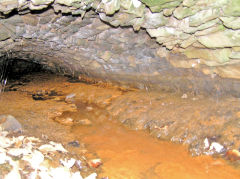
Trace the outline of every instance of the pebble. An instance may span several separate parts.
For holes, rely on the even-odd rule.
[[[224,151],[224,147],[220,144],[216,142],[212,142],[210,147],[209,150],[212,151],[214,150],[215,151],[218,153],[220,153]]]
[[[0,147],[5,148],[10,147],[14,142],[7,138],[3,136],[0,136]]]
[[[50,144],[45,144],[40,146],[39,149],[41,152],[54,152],[58,151],[63,153],[67,153],[68,151],[61,145],[63,144],[58,144],[54,142],[51,141]]]
[[[64,152],[62,153],[67,153],[68,151],[61,145],[63,144],[52,142],[54,141],[50,141],[50,144],[54,146],[53,147],[57,150],[56,151]]]
[[[72,179],[83,179],[80,173],[81,172],[75,172],[74,174],[73,172]]]
[[[188,98],[187,94],[184,94],[180,97],[183,99],[187,99]]]
[[[83,168],[82,163],[80,160],[78,160],[75,162],[75,166],[80,170]]]
[[[78,147],[80,147],[80,145],[78,141],[72,141],[68,143],[69,146]]]
[[[14,168],[14,169],[7,174],[4,178],[5,179],[21,179],[21,178],[20,174],[18,170]]]
[[[0,165],[5,163],[7,159],[6,153],[0,153]]]
[[[36,150],[34,151],[30,155],[26,155],[21,159],[24,160],[28,162],[29,162],[29,163],[34,170],[35,168],[35,170],[39,168],[39,166],[44,160],[44,155],[40,152]]]
[[[71,175],[69,169],[65,167],[59,167],[55,168],[51,168],[50,172],[50,176],[51,176],[55,179],[62,179],[60,178],[65,179],[70,179],[71,177]]]
[[[101,164],[102,165],[101,159],[93,159],[88,162],[90,164],[88,165],[94,168],[98,168]]]
[[[33,142],[40,142],[40,139],[39,139],[35,137],[28,137],[26,140]]]
[[[64,159],[60,159],[61,164],[65,167],[70,168],[68,169],[72,168],[76,161],[76,159],[72,158],[68,160],[66,159],[62,160]]]
[[[31,150],[30,150],[23,148],[11,148],[13,149],[9,149],[7,153],[8,154],[12,156],[18,157],[18,156],[31,154]]]
[[[208,138],[205,138],[204,141],[204,149],[208,149],[210,146]]]
[[[11,115],[0,115],[0,127],[2,131],[15,132],[22,132],[22,126],[18,121],[16,118]]]
[[[41,145],[39,148],[40,151],[43,152],[55,152],[56,150],[52,145],[48,144],[43,144],[45,145]]]
[[[37,171],[36,170],[32,172],[31,172],[28,177],[27,179],[36,179],[37,177]]]
[[[68,117],[65,118],[61,117],[57,117],[56,116],[55,121],[61,124],[69,126],[73,125],[74,121],[72,118]]]
[[[93,173],[91,174],[87,177],[84,179],[96,179],[97,175],[96,173]]]
[[[76,121],[76,124],[83,125],[88,125],[86,126],[91,125],[92,125],[92,123],[89,119],[85,118],[86,119],[81,119]]]
[[[65,102],[68,103],[73,103],[74,101],[74,97],[75,99],[76,94],[72,93],[70,94],[68,94],[65,98]]]
[[[240,160],[240,151],[236,149],[234,149],[227,151],[226,154],[227,159],[232,160],[230,161],[235,161]]]
[[[40,178],[43,179],[52,179],[52,178],[47,171],[40,171],[39,174]]]
[[[93,109],[93,107],[89,106],[87,106],[86,109],[88,111],[92,111]]]
[[[54,97],[57,98],[54,96],[59,96],[60,94],[60,96],[62,95],[57,92],[53,90],[48,91],[44,90],[39,90],[41,91],[37,91],[32,94],[32,98],[35,100],[43,100],[54,99]]]

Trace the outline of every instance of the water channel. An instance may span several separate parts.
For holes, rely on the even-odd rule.
[[[41,138],[45,137],[60,142],[69,150],[78,155],[84,154],[89,158],[101,158],[103,163],[98,169],[99,178],[106,177],[113,179],[133,179],[182,178],[186,179],[209,178],[240,178],[240,171],[238,166],[230,162],[223,156],[216,156],[214,157],[205,155],[193,156],[189,151],[189,143],[181,144],[171,136],[173,142],[169,142],[168,134],[164,139],[158,136],[164,132],[172,133],[170,128],[169,131],[164,130],[170,125],[169,120],[177,119],[182,120],[188,116],[194,116],[199,120],[202,116],[211,118],[212,120],[202,121],[202,125],[206,124],[209,128],[201,128],[211,135],[211,131],[217,133],[218,130],[212,128],[218,128],[221,122],[219,116],[226,116],[226,113],[232,117],[239,114],[237,112],[239,102],[233,99],[222,99],[222,101],[211,100],[200,96],[194,97],[188,94],[188,99],[184,99],[178,94],[170,94],[166,92],[151,92],[147,95],[145,91],[141,91],[133,89],[122,89],[111,85],[103,84],[89,84],[79,81],[75,81],[68,78],[47,73],[38,73],[29,75],[21,79],[10,82],[6,88],[5,92],[0,94],[0,114],[10,114],[16,117],[22,125],[24,130],[23,134]],[[78,141],[88,149],[89,153],[77,147],[69,147],[67,144],[71,141]],[[156,125],[155,128],[148,122],[157,118],[158,119],[169,118],[164,122],[169,125]],[[189,133],[194,130],[197,134],[199,129],[195,122],[189,122]],[[182,135],[175,129],[175,138]],[[223,112],[219,115],[219,109],[224,109],[228,112]],[[179,130],[183,130],[180,124],[179,122]],[[186,123],[182,126],[186,128]]]

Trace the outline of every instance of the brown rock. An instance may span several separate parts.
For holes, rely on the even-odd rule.
[[[235,161],[240,160],[240,152],[238,150],[234,149],[232,150],[230,150],[226,152],[226,156],[228,160],[229,159],[231,161]]]
[[[65,118],[61,117],[56,117],[54,120],[59,123],[65,125],[69,126],[73,125],[74,121],[72,118],[68,117]]]
[[[97,168],[101,165],[102,165],[101,159],[93,159],[88,162],[89,166],[93,168]]]
[[[92,125],[92,123],[89,119],[85,118],[86,119],[81,119],[76,121],[76,124],[83,125],[88,125],[86,126],[91,125]]]

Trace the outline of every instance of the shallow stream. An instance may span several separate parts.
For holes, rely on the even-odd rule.
[[[164,130],[174,122],[165,121],[167,125],[160,124],[154,128],[149,123],[152,114],[152,119],[164,117],[164,118],[175,119],[178,115],[187,116],[192,116],[194,112],[196,119],[201,115],[201,111],[198,112],[194,105],[205,106],[203,114],[208,109],[208,115],[213,117],[206,125],[210,127],[216,126],[217,130],[219,125],[219,119],[215,116],[224,116],[227,114],[228,118],[235,119],[238,114],[238,102],[231,99],[224,100],[224,103],[206,99],[202,97],[192,97],[188,94],[188,99],[183,99],[178,94],[170,96],[168,93],[160,92],[147,94],[141,91],[121,89],[110,85],[98,84],[87,84],[77,81],[71,81],[64,77],[48,74],[37,74],[26,77],[27,82],[21,81],[10,83],[6,88],[5,92],[0,94],[0,114],[10,114],[16,117],[22,125],[24,130],[24,134],[41,138],[48,138],[62,143],[69,150],[78,155],[85,153],[88,158],[101,158],[103,163],[98,170],[99,174],[99,178],[104,177],[108,177],[111,179],[127,179],[182,178],[186,179],[209,178],[240,178],[240,171],[238,165],[233,165],[228,161],[219,156],[214,158],[210,156],[203,155],[194,157],[188,151],[189,143],[185,142],[184,145],[158,139],[155,129]],[[72,141],[79,141],[80,145],[84,145],[89,152],[84,151],[81,147],[72,147],[67,144]],[[193,123],[189,123],[189,131],[196,131],[198,134],[198,127]],[[226,112],[213,116],[212,114],[219,113],[217,107],[225,108]],[[217,105],[211,108],[207,107],[212,103]],[[150,113],[144,117],[142,111]],[[233,133],[235,128],[230,128]],[[161,110],[156,107],[162,106]],[[208,131],[211,136],[211,129]],[[141,120],[145,120],[142,124]],[[131,119],[134,119],[135,124]]]

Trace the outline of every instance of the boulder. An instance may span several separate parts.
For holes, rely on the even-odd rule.
[[[22,126],[16,118],[11,115],[0,115],[0,126],[1,130],[11,132],[21,132],[22,130]]]

